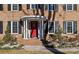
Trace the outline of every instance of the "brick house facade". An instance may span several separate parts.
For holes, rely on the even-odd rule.
[[[30,44],[35,43],[35,44],[37,43],[38,45],[38,41],[34,41],[34,43],[32,38],[37,37],[38,39],[39,40],[44,39],[45,30],[46,24],[46,20],[48,20],[48,35],[51,34],[55,34],[56,30],[57,31],[59,23],[61,27],[62,28],[64,33],[62,34],[64,35],[73,37],[78,34],[79,30],[78,26],[79,28],[78,22],[79,24],[79,15],[78,17],[79,11],[79,5],[73,4],[0,4],[0,38],[2,39],[5,34],[5,31],[8,24],[9,28],[9,32],[14,35],[15,35],[18,41],[18,42],[26,44]],[[24,42],[27,41],[29,42]],[[53,20],[55,21],[52,21]]]

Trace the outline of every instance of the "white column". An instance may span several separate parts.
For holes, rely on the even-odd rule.
[[[38,21],[38,37],[40,40],[40,21]]]
[[[28,34],[28,38],[32,38],[30,37],[31,33],[30,35],[31,31],[30,26],[31,25],[30,20],[26,23],[28,23],[28,29],[27,27],[28,31],[27,30]]]
[[[23,33],[24,35],[23,36],[25,40],[25,20],[23,21],[24,23],[23,24],[24,26],[23,31],[24,29]]]
[[[12,26],[13,22],[11,20],[11,35],[13,32],[13,24]]]
[[[26,25],[25,29],[26,27],[26,39],[28,39],[28,35],[27,37],[28,33],[27,31],[28,29],[27,24],[27,20],[25,20],[26,22],[25,26]]]
[[[42,21],[42,40],[44,37],[43,29],[44,31],[43,26],[43,19]]]
[[[24,27],[24,31],[23,33],[24,35],[24,39],[28,39],[27,34],[28,34],[27,31],[27,20],[24,20],[24,25],[23,23]]]

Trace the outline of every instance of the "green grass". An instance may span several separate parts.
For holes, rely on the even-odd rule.
[[[8,50],[10,49],[6,50],[2,49],[4,50],[0,50],[0,54],[55,54],[53,52],[47,51],[42,51],[44,50],[40,51],[36,51],[30,50],[18,49],[20,50],[16,49],[12,49]],[[70,54],[79,54],[79,51],[66,51],[63,53]]]
[[[17,50],[13,49],[15,50],[0,50],[0,54],[51,54],[51,52],[45,51],[30,51],[22,49],[21,50]]]
[[[79,54],[79,51],[67,51],[64,53],[69,54]]]

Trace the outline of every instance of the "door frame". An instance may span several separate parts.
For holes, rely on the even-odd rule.
[[[32,37],[32,27],[33,23],[31,22],[35,22],[36,24],[35,23],[36,28],[36,32],[37,32],[36,36],[38,39],[38,21],[30,21],[31,29],[31,39]]]

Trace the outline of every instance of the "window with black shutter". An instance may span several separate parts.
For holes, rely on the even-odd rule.
[[[22,9],[22,5],[20,3],[19,5],[19,11],[23,10]]]
[[[28,10],[29,8],[30,10],[30,4],[26,4]]]
[[[11,4],[8,4],[8,11],[11,11]]]
[[[19,30],[19,22],[17,21],[8,21],[8,23],[9,33],[14,34],[18,34]]]
[[[59,24],[58,26],[59,22],[58,21],[54,21],[52,22],[48,22],[48,33],[50,34],[54,34],[58,32],[58,30]]]
[[[69,34],[77,34],[77,21],[64,21],[63,23],[64,31],[65,35],[66,33]]]
[[[22,9],[22,5],[20,4],[8,4],[8,11],[21,11]]]
[[[3,11],[3,4],[0,4],[0,11]]]
[[[77,8],[77,5],[75,4],[67,4],[63,5],[63,7],[64,11],[74,11],[75,10],[76,12]]]
[[[53,11],[51,10],[56,11],[58,10],[58,5],[56,4],[49,4],[48,7],[49,11]]]

